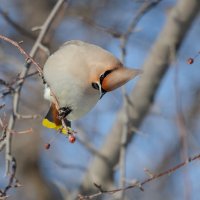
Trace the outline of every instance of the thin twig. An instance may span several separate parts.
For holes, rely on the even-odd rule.
[[[36,35],[35,37],[31,32],[27,30],[22,26],[17,23],[9,16],[7,12],[6,12],[1,9],[0,8],[0,13],[5,20],[20,33],[32,39],[36,39]]]
[[[28,73],[25,77],[21,77],[20,79],[19,75],[10,82],[7,82],[2,79],[0,79],[0,85],[2,85],[6,88],[1,91],[0,92],[0,98],[5,97],[7,95],[13,94],[14,93],[16,88],[21,84],[21,81],[23,81],[28,78],[32,76],[36,75],[40,72],[36,71],[34,72],[33,72],[29,74]],[[0,108],[1,110],[1,106]]]
[[[125,187],[126,173],[126,168],[125,164],[126,158],[126,151],[128,135],[130,131],[128,129],[128,123],[129,121],[127,112],[128,112],[127,107],[128,109],[128,100],[125,88],[123,85],[122,90],[124,106],[124,107],[127,111],[123,114],[123,126],[121,138],[120,152],[119,159],[120,174],[119,185],[121,188]],[[126,31],[119,37],[120,41],[121,58],[121,62],[125,65],[125,59],[127,50],[127,45],[130,37],[132,33],[133,33],[136,26],[141,19],[148,12],[158,4],[161,0],[156,0],[158,1],[152,1],[144,2],[133,17],[132,21],[131,22]],[[122,190],[118,198],[121,200],[123,200],[125,196],[125,190]]]
[[[90,195],[85,196],[81,195],[78,196],[78,199],[81,200],[90,200],[95,198],[104,194],[114,194],[119,192],[123,190],[125,191],[126,190],[134,188],[139,187],[139,189],[143,191],[144,189],[141,187],[147,183],[164,176],[169,175],[170,175],[182,167],[183,167],[189,164],[191,162],[200,159],[200,154],[197,155],[192,157],[190,157],[185,161],[165,171],[158,174],[154,174],[150,177],[141,182],[137,182],[133,184],[127,186],[123,188],[113,189],[115,190],[104,190],[101,186],[101,191],[97,193]],[[97,185],[99,184],[95,184],[95,186]]]
[[[95,148],[92,144],[82,137],[78,136],[77,137],[77,141],[87,149],[90,153],[103,159],[106,160],[106,157],[99,152],[97,148]],[[82,131],[78,131],[79,133]],[[84,134],[79,134],[82,135]]]
[[[124,64],[126,52],[126,46],[127,46],[130,35],[132,34],[136,26],[144,15],[161,2],[163,0],[153,0],[149,1],[144,1],[144,2],[138,10],[134,16],[127,30],[124,34],[121,34],[120,39],[121,59]]]
[[[55,163],[58,167],[60,167],[64,169],[77,170],[85,172],[87,169],[87,167],[81,165],[75,164],[67,164],[59,160],[56,160]]]
[[[185,119],[182,108],[181,95],[179,83],[179,76],[178,78],[179,72],[179,66],[176,59],[174,51],[174,48],[171,48],[170,54],[171,52],[171,58],[173,62],[174,60],[175,68],[174,83],[175,91],[175,95],[176,111],[177,119],[176,123],[177,123],[178,132],[180,139],[181,148],[180,155],[181,159],[184,160],[188,157],[188,143],[187,138],[188,132],[186,124]],[[187,200],[191,199],[191,181],[189,176],[188,169],[185,169],[184,182],[184,188],[185,186],[184,194],[184,199]]]
[[[107,28],[96,24],[94,20],[93,19],[89,19],[85,17],[83,17],[79,18],[87,24],[91,26],[100,31],[107,33],[116,38],[120,38],[122,34],[111,28]]]
[[[3,197],[7,196],[7,192],[13,187],[18,187],[18,181],[19,180],[15,179],[16,169],[17,169],[17,165],[16,161],[14,157],[12,157],[12,169],[9,180],[8,185],[4,188],[3,192],[1,189],[0,198]]]
[[[44,23],[41,27],[41,29],[36,41],[33,46],[29,54],[15,41],[2,35],[0,35],[0,39],[10,43],[19,49],[20,52],[26,57],[27,61],[25,67],[21,73],[19,77],[21,79],[18,87],[15,91],[13,99],[13,112],[10,116],[6,133],[6,139],[2,141],[2,146],[5,146],[5,151],[6,169],[6,173],[11,175],[10,177],[12,177],[12,173],[10,166],[14,158],[12,157],[11,150],[11,145],[12,135],[10,130],[12,130],[16,120],[16,116],[18,115],[18,111],[21,92],[25,77],[26,77],[29,71],[32,62],[35,65],[40,75],[42,76],[42,69],[40,65],[36,62],[33,59],[40,48],[43,40],[52,23],[58,12],[62,6],[65,2],[65,0],[58,0],[58,1],[54,7]],[[7,190],[3,193],[5,194]]]
[[[0,34],[0,39],[1,39],[9,43],[18,48],[18,49],[21,53],[22,54],[24,55],[27,60],[27,65],[30,65],[29,62],[30,64],[30,61],[35,65],[40,75],[42,75],[42,68],[39,64],[39,63],[36,62],[33,58],[34,55],[35,57],[36,52],[33,54],[32,52],[33,56],[31,56],[31,53],[29,54],[21,47],[19,43],[5,36],[1,35]]]

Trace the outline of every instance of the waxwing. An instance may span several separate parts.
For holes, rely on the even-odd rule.
[[[44,97],[52,103],[49,111],[43,121],[43,125],[49,128],[53,128],[58,130],[61,126],[61,117],[64,118],[68,126],[70,126],[70,122],[81,117],[93,108],[99,99],[107,92],[109,92],[125,84],[125,83],[141,73],[141,70],[137,69],[131,69],[124,67],[120,61],[109,52],[98,46],[81,41],[73,40],[65,43],[53,54],[48,58],[44,66],[43,71],[44,79],[46,82]],[[59,104],[60,110],[56,109],[55,103],[52,97],[51,92],[54,94]]]

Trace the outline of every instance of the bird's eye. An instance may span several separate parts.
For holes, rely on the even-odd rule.
[[[98,83],[92,82],[92,87],[97,90],[99,90],[99,86]]]

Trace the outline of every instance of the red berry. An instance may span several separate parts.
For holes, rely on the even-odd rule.
[[[194,61],[194,59],[193,58],[189,58],[187,61],[188,64],[192,64]]]
[[[73,135],[69,135],[68,139],[70,143],[74,143],[76,141],[76,137]]]
[[[47,142],[44,146],[47,151],[50,147],[50,144],[48,143]]]

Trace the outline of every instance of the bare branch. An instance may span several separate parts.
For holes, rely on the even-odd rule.
[[[171,63],[170,54],[170,49],[174,47],[176,55],[181,44],[188,30],[199,11],[200,7],[200,1],[192,0],[189,3],[187,0],[183,0],[177,2],[177,3],[170,12],[168,19],[164,28],[154,45],[149,55],[144,64],[143,72],[144,72],[140,79],[137,83],[135,88],[130,97],[132,104],[128,104],[129,126],[130,133],[132,133],[132,127],[138,128],[142,122],[145,116],[148,112],[154,100],[154,97],[161,81]],[[86,194],[93,191],[91,176],[95,174],[95,178],[98,177],[98,180],[94,180],[100,184],[104,184],[105,188],[111,188],[112,186],[111,182],[113,174],[113,169],[116,165],[118,163],[120,150],[119,146],[121,142],[121,135],[123,127],[123,115],[126,110],[124,106],[119,113],[116,121],[113,127],[99,152],[108,158],[110,165],[108,165],[96,157],[93,161],[90,166],[90,171],[86,174],[82,184],[81,189],[82,193]],[[127,145],[130,144],[132,138],[134,134],[129,134]],[[101,173],[97,170],[97,166],[101,166]]]
[[[1,189],[1,195],[2,193],[5,197],[7,191],[10,189],[14,179],[16,168],[13,167],[16,166],[16,162],[14,157],[12,157],[11,151],[11,147],[12,135],[10,130],[13,130],[14,125],[18,115],[19,102],[21,93],[21,89],[22,89],[25,78],[28,74],[31,64],[32,63],[35,65],[40,75],[42,76],[42,68],[38,63],[34,61],[34,58],[40,48],[41,48],[42,42],[54,19],[65,2],[65,0],[58,0],[58,1],[42,26],[40,32],[34,45],[29,54],[20,46],[20,44],[13,40],[2,35],[0,35],[0,39],[10,43],[19,49],[20,52],[26,57],[27,61],[25,67],[21,73],[19,77],[18,87],[15,90],[14,96],[13,99],[13,112],[10,116],[5,136],[7,137],[0,142],[1,147],[5,147],[6,171],[7,174],[11,174],[10,182],[8,186],[7,186],[3,192]],[[15,166],[10,164],[14,162],[12,161],[15,161]],[[10,165],[11,166],[12,166],[12,171],[11,169]]]
[[[0,190],[1,191],[0,194],[0,199],[3,198],[5,198],[7,196],[7,192],[12,188],[14,187],[18,187],[21,185],[17,183],[19,182],[18,181],[15,177],[17,166],[16,161],[14,157],[12,157],[11,164],[12,169],[9,180],[8,184],[5,188],[4,190]]]
[[[86,171],[87,168],[85,166],[74,164],[68,164],[61,162],[63,161],[57,160],[56,159],[55,163],[57,166],[62,168],[65,169],[75,170]]]
[[[148,178],[141,182],[137,182],[131,185],[129,185],[123,188],[120,188],[112,190],[104,190],[101,185],[95,184],[97,183],[93,184],[101,191],[99,192],[91,195],[83,196],[85,195],[80,195],[78,196],[79,200],[88,200],[93,199],[104,194],[113,194],[117,193],[121,191],[126,191],[126,190],[139,187],[141,191],[143,191],[145,190],[141,187],[147,183],[164,176],[169,175],[170,175],[175,172],[182,167],[186,166],[187,165],[192,162],[200,159],[200,154],[197,155],[192,157],[189,157],[186,161],[179,164],[165,171],[158,174],[151,174],[151,177]]]
[[[138,10],[134,16],[126,32],[120,35],[122,36],[118,37],[120,38],[120,43],[121,55],[121,59],[124,64],[126,53],[126,47],[130,36],[133,32],[136,26],[144,15],[161,2],[161,0],[151,0],[149,1],[144,1],[144,2]]]
[[[36,35],[35,37],[31,32],[27,30],[22,26],[21,26],[18,24],[12,19],[10,17],[7,12],[6,12],[1,9],[0,8],[0,13],[3,18],[13,27],[20,33],[32,39],[36,39]]]
[[[39,63],[36,62],[32,57],[32,56],[27,53],[19,44],[19,43],[5,36],[1,35],[0,34],[0,39],[1,39],[9,43],[18,48],[18,49],[21,53],[22,54],[24,55],[27,61],[27,65],[31,65],[30,64],[28,64],[32,62],[36,67],[36,68],[38,71],[41,77],[42,75],[42,68],[39,64]]]
[[[136,26],[142,17],[159,3],[162,1],[160,0],[156,0],[158,1],[145,1],[138,10],[134,16],[129,26],[125,32],[119,37],[120,41],[121,59],[121,61],[124,65],[125,63],[126,52],[128,41]],[[128,109],[127,111],[128,105],[128,97],[125,90],[125,89],[124,85],[122,88],[123,100],[124,104],[125,112],[123,115],[123,125],[121,137],[120,153],[119,157],[120,173],[120,178],[119,183],[120,187],[124,187],[125,185],[125,178],[126,174],[125,167],[126,169],[125,163],[126,159],[126,149],[127,145],[126,145],[128,137],[129,132],[128,129],[128,113],[127,115]],[[124,199],[125,192],[123,189],[120,194],[119,199],[122,200]]]

